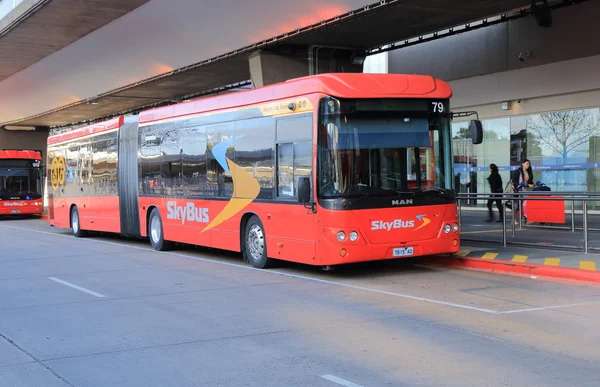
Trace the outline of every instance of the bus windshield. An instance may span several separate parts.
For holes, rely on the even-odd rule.
[[[321,122],[319,126],[318,183],[319,197],[324,199],[369,196],[395,196],[407,193],[424,193],[453,189],[449,171],[448,155],[449,118],[442,114],[432,114],[428,100],[339,100],[327,97],[321,104]],[[444,111],[444,103],[440,103],[439,110]]]
[[[0,199],[7,200],[13,199],[14,200],[34,200],[42,198],[42,181],[39,167],[24,167],[17,163],[13,163],[15,167],[8,166],[7,160],[1,160],[4,162],[0,166]]]

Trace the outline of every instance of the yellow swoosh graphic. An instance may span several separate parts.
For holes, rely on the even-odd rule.
[[[431,223],[431,220],[428,218],[423,217],[423,224],[422,224],[417,228],[413,230],[416,231],[426,226],[430,223]]]
[[[238,165],[227,158],[227,163],[232,175],[234,189],[232,198],[225,207],[201,232],[202,233],[215,227],[234,216],[258,197],[260,190],[260,184],[251,174]]]

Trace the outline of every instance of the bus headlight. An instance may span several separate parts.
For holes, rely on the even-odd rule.
[[[454,232],[458,232],[459,228],[459,227],[458,223],[454,223],[452,227],[452,229]]]
[[[358,238],[358,233],[355,231],[351,231],[349,235],[349,237],[350,241],[355,242]]]
[[[343,242],[345,240],[346,236],[345,232],[343,231],[339,231],[336,236],[338,241],[341,242]]]
[[[444,231],[447,235],[448,234],[452,231],[452,227],[448,224],[447,223],[444,227]]]

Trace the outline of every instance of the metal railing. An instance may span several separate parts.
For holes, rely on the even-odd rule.
[[[573,233],[577,230],[581,230],[583,234],[583,252],[587,254],[590,250],[589,243],[589,230],[600,231],[600,229],[590,229],[588,222],[588,203],[600,201],[600,192],[561,192],[539,191],[522,191],[514,193],[461,193],[457,194],[458,213],[458,219],[462,229],[462,201],[467,200],[501,200],[503,213],[502,220],[502,246],[506,247],[508,243],[506,222],[507,220],[507,207],[506,203],[511,202],[513,215],[512,228],[512,237],[516,237],[515,217],[514,212],[518,201],[519,205],[519,227],[523,229],[523,201],[558,201],[571,202],[571,223],[570,227],[551,226],[529,225],[526,227],[569,230]],[[575,202],[581,202],[582,206],[582,227],[578,229],[575,225]],[[540,247],[537,243],[518,242],[520,245]],[[562,246],[564,247],[573,248],[573,246]]]

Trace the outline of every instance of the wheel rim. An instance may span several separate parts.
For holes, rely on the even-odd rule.
[[[160,221],[158,217],[159,216],[154,216],[151,221],[150,229],[153,242],[158,243],[160,239],[161,235],[161,228]]]
[[[259,261],[262,257],[264,253],[265,247],[264,234],[260,226],[253,224],[248,232],[247,241],[247,248],[250,258],[254,261]]]
[[[78,212],[75,210],[72,215],[72,227],[73,231],[75,234],[78,233],[79,229],[79,223]]]

